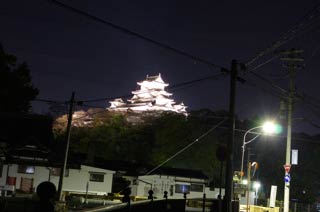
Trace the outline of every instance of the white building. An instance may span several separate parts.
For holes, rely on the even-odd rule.
[[[57,189],[60,176],[60,168],[58,168],[57,164],[53,164],[45,158],[39,157],[21,156],[13,155],[11,159],[0,162],[0,188],[10,190],[18,190],[25,193],[30,193],[35,192],[38,185],[44,181],[49,181],[55,184]],[[70,165],[65,173],[62,190],[66,192],[77,193],[85,193],[101,195],[107,194],[111,192],[114,171],[85,165]],[[31,148],[30,146],[24,148]]]
[[[135,91],[132,91],[133,97],[126,102],[122,99],[118,98],[110,102],[111,106],[110,105],[109,110],[120,111],[131,111],[135,112],[156,111],[169,111],[183,114],[187,116],[186,107],[183,103],[177,104],[175,102],[171,97],[172,93],[167,92],[165,89],[169,84],[165,83],[161,77],[160,72],[159,75],[153,76],[147,76],[146,79],[140,82],[137,82],[138,87],[140,88]]]
[[[188,199],[191,198],[202,198],[205,192],[207,198],[217,198],[219,194],[219,189],[211,190],[208,186],[208,177],[201,172],[202,171],[171,168],[162,168],[151,175],[141,175],[137,177],[130,175],[130,176],[123,172],[123,177],[130,181],[131,195],[136,196],[143,196],[147,197],[149,190],[154,191],[153,196],[156,198],[163,198],[165,190],[167,193],[167,198],[177,199],[184,198],[184,193],[186,193]],[[224,195],[224,188],[222,191],[222,195]]]

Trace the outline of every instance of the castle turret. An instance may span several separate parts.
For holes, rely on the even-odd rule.
[[[186,106],[182,103],[177,105],[174,100],[170,98],[173,94],[168,92],[164,89],[170,84],[165,83],[161,77],[160,72],[159,75],[153,76],[147,76],[145,80],[137,82],[139,89],[132,91],[133,97],[125,102],[121,99],[116,99],[110,102],[111,105],[108,110],[123,111],[129,110],[134,112],[151,111],[170,111],[187,115]]]

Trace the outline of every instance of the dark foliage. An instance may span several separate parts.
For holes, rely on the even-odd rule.
[[[31,81],[30,71],[27,64],[25,62],[21,63],[17,63],[17,58],[13,55],[5,53],[0,43],[0,100],[0,112],[29,112],[31,108],[31,101],[35,99],[38,94],[38,89],[34,88]]]

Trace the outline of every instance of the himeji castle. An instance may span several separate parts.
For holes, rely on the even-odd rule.
[[[108,109],[112,111],[124,111],[141,112],[150,111],[148,112],[155,111],[169,111],[183,114],[187,116],[186,107],[183,103],[177,104],[175,102],[171,97],[172,93],[167,92],[165,89],[169,84],[165,83],[161,77],[160,72],[159,75],[153,76],[149,76],[147,75],[146,79],[140,82],[137,82],[139,89],[135,91],[132,91],[133,97],[125,101],[120,98],[110,101],[111,106]]]

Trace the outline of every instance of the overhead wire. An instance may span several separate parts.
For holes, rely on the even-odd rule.
[[[261,51],[252,58],[248,60],[245,64],[248,67],[258,60],[259,59],[269,53],[277,49],[289,41],[296,37],[298,33],[301,33],[303,29],[304,29],[310,24],[312,25],[311,21],[315,21],[318,17],[319,19],[320,9],[320,4],[317,4],[314,8],[310,10],[307,14],[300,19],[297,24],[296,24],[285,33],[280,39],[276,41],[269,47]]]
[[[171,156],[155,167],[146,173],[145,175],[149,175],[151,174],[158,169],[183,152],[193,145],[198,142],[204,138],[217,128],[227,120],[229,119],[224,119],[217,124],[211,128],[206,132],[197,138],[192,142],[187,145],[183,148]]]
[[[251,71],[250,73],[257,78],[261,80],[262,80],[270,85],[274,88],[280,91],[285,94],[286,93],[287,93],[289,92],[285,89],[277,85],[270,80],[260,74],[259,74],[255,72]]]
[[[209,66],[215,68],[219,68],[223,72],[229,72],[227,71],[229,70],[224,67],[208,61],[199,57],[193,55],[189,53],[170,46],[168,45],[148,37],[133,31],[121,26],[93,15],[81,10],[56,0],[50,0],[54,3],[59,6],[69,10],[80,15],[84,16],[93,20],[101,23],[127,34],[131,35],[158,46],[176,53],[177,54],[187,57],[193,60]]]
[[[320,4],[318,4],[312,9],[301,19],[305,21],[305,23],[302,23],[301,20],[293,27],[286,32],[279,40],[275,42],[269,47],[259,53],[254,57],[246,62],[245,64],[247,69],[245,70],[249,73],[250,73],[257,78],[267,83],[273,87],[275,89],[280,91],[284,94],[288,94],[288,91],[277,85],[273,82],[260,74],[259,74],[255,72],[254,71],[273,61],[274,60],[279,57],[281,52],[276,52],[276,54],[268,60],[253,67],[249,67],[252,65],[259,59],[268,53],[274,51],[287,42],[295,37],[296,37],[297,33],[302,33],[302,30],[306,29],[308,27],[310,28],[311,24],[312,26],[318,17],[319,19],[320,9]]]
[[[278,57],[281,55],[277,54],[275,55],[266,61],[257,65],[256,66],[246,70],[246,71],[251,72],[255,71],[255,70],[264,66],[278,58]]]
[[[276,52],[276,54],[268,60],[253,67],[249,67],[260,58],[272,51],[274,51],[284,44],[288,41],[292,39],[297,35],[294,34],[300,33],[300,31],[313,24],[311,21],[315,21],[318,17],[320,12],[320,4],[318,5],[317,5],[311,10],[303,17],[307,24],[300,23],[296,25],[289,30],[287,32],[281,39],[276,42],[270,47],[262,51],[250,60],[246,62],[246,71],[251,74],[255,77],[267,83],[273,87],[275,89],[280,91],[284,94],[288,94],[288,91],[277,85],[273,82],[260,74],[254,71],[271,62],[277,58],[281,55],[280,52]],[[290,39],[290,34],[292,34],[292,36]],[[283,41],[280,40],[283,39]]]
[[[215,68],[220,68],[222,72],[226,73],[230,72],[225,68],[208,61],[167,45],[155,40],[115,24],[90,14],[84,11],[75,8],[71,6],[55,0],[52,0],[52,2],[60,6],[70,10],[81,15],[83,15],[94,20],[114,28],[127,34],[129,34],[149,42],[161,47],[197,61]],[[289,30],[282,36],[280,40],[276,41],[272,46],[261,52],[255,57],[247,62],[246,65],[247,67],[251,65],[256,61],[267,53],[273,51],[292,39],[302,30],[318,17],[318,13],[320,10],[320,5],[316,5],[303,19],[308,22],[296,25]],[[270,84],[274,88],[283,92],[287,92],[286,90],[275,84],[271,81],[252,71],[262,67],[273,60],[278,57],[275,56],[265,62],[260,64],[249,70],[254,76]],[[131,95],[126,95],[122,96],[105,98],[89,100],[83,102],[104,101],[109,100],[117,98],[123,98],[133,96]],[[267,90],[263,89],[265,91]]]
[[[316,144],[320,144],[320,140],[315,140],[303,138],[293,136],[292,139],[297,141],[306,142],[314,143]],[[272,137],[286,139],[287,137],[288,136],[277,135],[275,134],[271,134],[267,136]],[[246,129],[242,129],[236,128],[235,131],[238,132],[244,133],[248,131]],[[253,132],[249,132],[249,134],[256,135],[264,135],[264,133],[258,132],[257,132],[251,131]],[[218,128],[225,129],[229,129],[226,127],[220,127]]]
[[[65,101],[61,101],[57,100],[47,99],[38,98],[31,101],[43,102],[46,103],[51,103],[64,104],[67,102]]]
[[[106,109],[106,107],[94,105],[86,104],[86,103],[103,101],[112,100],[119,98],[121,98],[132,97],[132,93],[131,95],[127,94],[129,95],[116,96],[112,97],[108,97],[96,99],[86,100],[76,100],[75,103],[76,106],[81,106],[89,108],[93,108]],[[216,74],[201,78],[193,80],[187,81],[170,86],[168,90],[173,89],[173,90],[177,90],[182,88],[186,86],[189,86],[193,84],[198,83],[205,80],[219,79],[221,77],[225,75],[226,74],[221,73],[217,73],[219,74]],[[63,102],[54,100],[40,99],[36,99],[36,101],[39,101],[47,103],[55,103],[66,104],[70,104],[70,102],[69,101]],[[97,114],[106,112],[106,110],[102,110],[104,111],[97,111],[90,114],[88,115],[95,115]],[[87,117],[87,114],[73,119],[74,120],[79,120]],[[147,92],[148,91],[144,92],[147,93]]]
[[[283,94],[278,92],[268,90],[267,88],[260,86],[256,83],[250,81],[246,79],[246,83],[244,83],[244,85],[254,87],[262,91],[263,92],[275,97],[280,98],[280,99],[283,98]]]
[[[219,73],[205,77],[193,80],[183,82],[175,84],[171,86],[168,86],[168,91],[174,90],[175,89],[179,89],[180,87],[187,86],[193,84],[198,83],[202,81],[213,79],[214,80],[220,78],[221,76],[225,76],[225,74],[223,73]],[[94,99],[90,99],[82,100],[80,101],[86,103],[92,102],[96,102],[112,100],[119,98],[127,98],[132,96],[132,94],[129,94],[125,95],[110,97],[106,97]],[[148,93],[147,91],[144,93]]]

